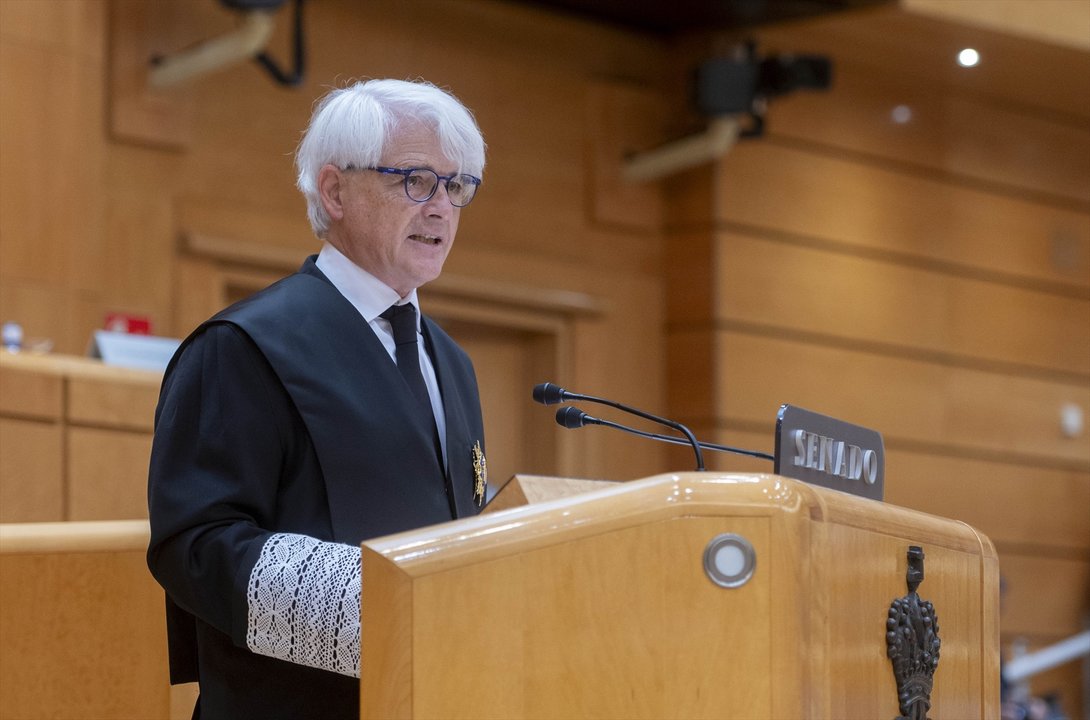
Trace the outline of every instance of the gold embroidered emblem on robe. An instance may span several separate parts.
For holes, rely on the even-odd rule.
[[[487,462],[479,441],[477,441],[472,449],[473,467],[475,484],[474,489],[474,499],[478,508],[483,506],[485,498],[487,486]]]

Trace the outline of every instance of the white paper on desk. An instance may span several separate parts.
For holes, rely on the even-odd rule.
[[[108,365],[148,370],[164,371],[181,342],[179,339],[98,330],[94,332],[88,352],[89,357],[98,358]]]

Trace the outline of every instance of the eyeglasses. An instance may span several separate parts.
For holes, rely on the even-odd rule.
[[[440,179],[444,182],[448,198],[454,207],[464,207],[472,201],[481,182],[480,178],[468,174],[460,173],[443,176],[428,168],[395,168],[378,166],[366,168],[356,168],[349,165],[346,170],[364,169],[386,174],[394,174],[403,176],[404,188],[407,196],[415,202],[422,203],[428,201],[435,195]]]

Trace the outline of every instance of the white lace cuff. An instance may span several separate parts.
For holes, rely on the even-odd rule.
[[[248,612],[247,646],[255,653],[359,678],[361,563],[359,547],[320,541],[311,537],[295,534],[275,534],[266,541],[250,576],[247,590]]]

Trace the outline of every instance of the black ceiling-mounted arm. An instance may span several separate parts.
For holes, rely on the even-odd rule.
[[[304,0],[295,0],[294,7],[293,46],[293,68],[290,74],[281,69],[268,53],[263,51],[255,56],[255,61],[267,70],[279,84],[289,86],[296,86],[301,83],[305,75],[305,41],[303,21],[303,10]]]

